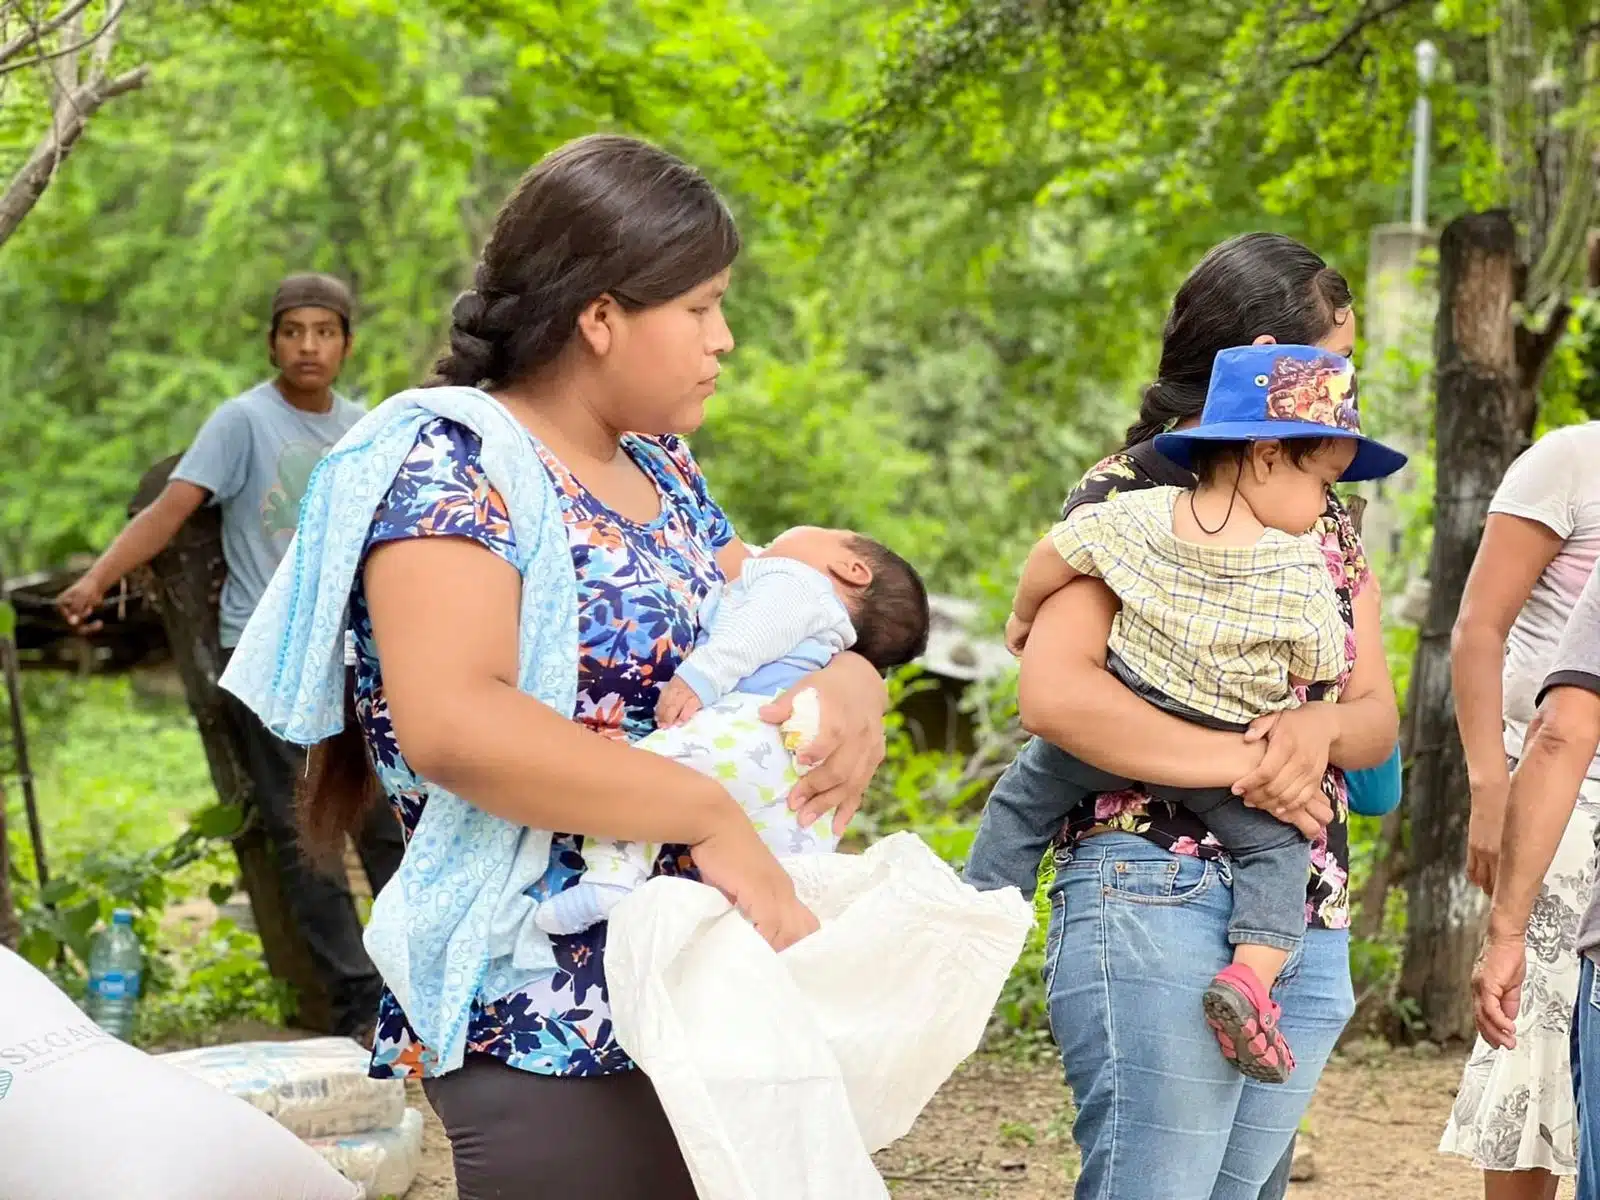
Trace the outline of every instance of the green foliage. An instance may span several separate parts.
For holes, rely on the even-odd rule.
[[[267,374],[263,309],[280,275],[309,267],[347,276],[361,300],[354,352],[340,386],[368,404],[424,377],[499,201],[527,165],[568,137],[604,127],[648,135],[700,164],[728,196],[746,238],[728,308],[739,343],[696,446],[721,501],[753,543],[797,522],[855,526],[916,560],[937,589],[971,594],[998,618],[1020,560],[1083,468],[1116,446],[1157,363],[1158,334],[1173,288],[1207,247],[1229,235],[1267,226],[1309,241],[1360,288],[1371,226],[1401,216],[1409,167],[1414,43],[1425,35],[1440,45],[1431,208],[1436,219],[1517,196],[1493,137],[1495,0],[1328,0],[1299,8],[1250,0],[813,0],[348,0],[300,7],[157,0],[130,7],[116,61],[153,66],[150,83],[101,111],[39,205],[2,251],[0,320],[27,334],[0,342],[0,438],[24,451],[0,457],[0,562],[12,573],[99,549],[117,530],[141,472],[184,446],[215,404]],[[158,963],[146,1034],[279,1010],[248,935],[222,927],[198,941],[163,925],[160,912],[185,897],[224,898],[234,879],[225,846],[238,814],[216,807],[197,741],[181,705],[142,698],[126,683],[27,680],[55,891],[21,890],[30,956],[78,971],[86,933],[115,904],[132,904]],[[863,836],[911,828],[954,863],[966,857],[983,795],[1016,744],[1014,679],[969,696],[977,745],[964,754],[923,746],[903,716],[892,720],[890,758],[862,812]],[[1583,303],[1545,384],[1545,425],[1600,415],[1600,314]],[[35,143],[46,107],[39,78],[0,93],[0,165],[14,167]],[[1042,919],[1000,1006],[1011,1027],[1042,1029]],[[1433,468],[1424,458],[1417,490],[1405,498],[1397,580],[1427,561]],[[1534,23],[1563,64],[1572,56],[1564,3],[1530,5]],[[1388,628],[1385,648],[1403,696],[1417,631]],[[14,866],[25,886],[34,870],[20,820],[11,821]],[[1390,941],[1364,948],[1363,979],[1392,970]],[[1425,382],[1425,362],[1384,364],[1393,388]],[[1355,873],[1370,863],[1372,828],[1358,827]],[[907,673],[896,684],[902,698],[929,684]]]
[[[234,869],[225,839],[239,828],[239,812],[216,804],[199,739],[186,706],[171,697],[142,693],[132,679],[72,679],[27,673],[24,677],[24,705],[50,879],[41,889],[17,794],[9,792],[10,855],[23,934],[19,951],[35,965],[50,971],[70,995],[82,994],[92,932],[118,907],[130,908],[149,960],[141,1022],[149,1022],[150,1037],[167,1036],[187,1020],[193,1029],[224,1018],[276,1019],[286,1010],[282,994],[265,973],[258,938],[220,923],[196,939],[171,915],[197,896],[225,897],[233,892]],[[0,761],[0,773],[10,774],[15,763]]]

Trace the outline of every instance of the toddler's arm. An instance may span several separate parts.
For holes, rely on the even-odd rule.
[[[765,665],[784,657],[805,641],[831,634],[840,651],[855,643],[855,631],[844,608],[825,575],[794,560],[748,561],[737,586],[725,591],[704,642],[681,661],[676,677],[688,685],[704,706],[731,692],[739,681]]]
[[[1085,572],[1081,567],[1092,565],[1086,560],[1092,557],[1089,535],[1093,533],[1095,513],[1092,509],[1086,509],[1059,523],[1036,544],[1026,559],[1014,596],[1011,615],[1006,632],[1008,646],[1014,654],[1020,654],[1037,613],[1046,600]]]

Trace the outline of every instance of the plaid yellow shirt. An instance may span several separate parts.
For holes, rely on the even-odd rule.
[[[1103,579],[1122,602],[1108,645],[1138,677],[1180,704],[1223,721],[1241,723],[1299,704],[1291,682],[1332,682],[1344,670],[1346,630],[1322,551],[1312,540],[1269,529],[1253,547],[1205,546],[1177,539],[1172,530],[1173,506],[1184,490],[1158,486],[1128,493],[1079,509],[1051,530],[1052,542],[1072,569]]]

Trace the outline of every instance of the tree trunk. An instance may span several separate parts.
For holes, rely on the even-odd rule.
[[[1405,870],[1406,860],[1403,848],[1405,828],[1405,810],[1401,805],[1384,816],[1377,837],[1373,862],[1367,879],[1358,892],[1351,930],[1352,936],[1358,939],[1374,939],[1381,936],[1388,893],[1399,881]]]
[[[145,592],[161,613],[170,648],[201,736],[215,788],[221,801],[250,809],[252,788],[216,683],[222,663],[217,628],[218,599],[225,570],[222,557],[220,516],[214,507],[204,506],[185,524],[166,549],[149,564]],[[297,1002],[296,1023],[308,1029],[331,1032],[332,1018],[329,1003],[283,893],[274,850],[257,823],[250,823],[232,842],[270,973],[293,986]],[[174,457],[158,464],[145,474],[130,505],[130,515],[143,509],[159,495],[178,459]]]
[[[1522,275],[1510,214],[1497,211],[1465,215],[1448,224],[1441,234],[1439,315],[1435,335],[1436,373],[1434,537],[1429,562],[1430,599],[1415,658],[1408,704],[1411,736],[1406,785],[1411,825],[1408,871],[1408,919],[1401,993],[1415,1000],[1428,1036],[1437,1042],[1470,1037],[1474,1026],[1467,982],[1480,941],[1485,903],[1464,873],[1470,800],[1465,759],[1455,722],[1449,663],[1450,635],[1494,490],[1532,432],[1538,367],[1512,312]]]

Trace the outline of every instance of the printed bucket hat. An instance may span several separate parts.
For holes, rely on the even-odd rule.
[[[1217,354],[1200,423],[1192,428],[1160,434],[1155,438],[1155,449],[1184,468],[1192,466],[1191,450],[1198,441],[1246,441],[1303,438],[1346,438],[1357,442],[1357,453],[1340,481],[1355,482],[1385,478],[1405,466],[1407,456],[1361,434],[1357,400],[1358,390],[1354,369],[1349,360],[1317,347],[1300,345],[1264,344],[1225,349]]]

